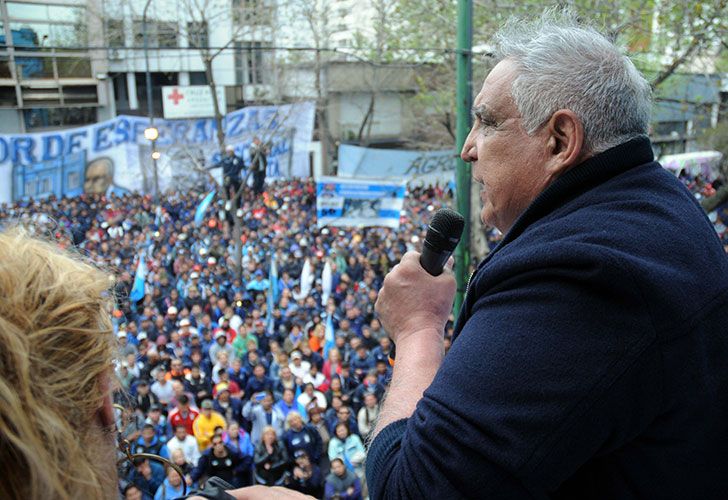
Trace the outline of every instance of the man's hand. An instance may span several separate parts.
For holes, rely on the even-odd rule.
[[[375,305],[375,309],[385,330],[394,342],[398,343],[421,330],[435,330],[442,333],[452,308],[456,289],[456,281],[451,271],[452,258],[448,262],[441,276],[433,277],[422,268],[419,262],[420,254],[416,252],[407,252],[397,266],[386,276]]]

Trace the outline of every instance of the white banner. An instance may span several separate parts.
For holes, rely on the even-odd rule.
[[[209,85],[196,85],[192,86],[163,86],[162,89],[163,112],[166,119],[176,119],[199,118],[214,117],[214,104],[212,98],[212,93]],[[216,91],[219,108],[224,113],[226,107],[225,90],[223,86],[217,86]]]
[[[119,116],[114,119],[85,127],[35,134],[0,135],[0,203],[50,195],[73,196],[86,192],[123,194],[130,191],[151,192],[154,187],[150,143],[142,135],[149,122],[145,117]],[[315,105],[312,101],[287,105],[249,107],[228,114],[223,121],[227,141],[248,166],[250,162],[249,148],[254,138],[258,137],[270,146],[266,174],[270,178],[310,177],[310,165],[308,152],[313,131]],[[158,120],[153,123],[160,130],[157,145],[162,157],[157,161],[160,189],[187,190],[204,181],[206,174],[202,169],[216,164],[220,159],[216,125],[214,119],[182,120]],[[220,181],[221,168],[213,171]]]

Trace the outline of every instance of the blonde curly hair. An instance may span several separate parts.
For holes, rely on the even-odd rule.
[[[114,346],[111,323],[107,311],[112,299],[109,276],[51,243],[32,238],[20,227],[0,232],[0,369],[0,470],[4,471],[0,480],[0,498],[111,498],[117,495],[114,438],[107,418],[100,416],[105,401],[109,402]]]

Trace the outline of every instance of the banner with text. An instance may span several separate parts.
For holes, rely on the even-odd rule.
[[[451,183],[454,177],[456,160],[453,150],[423,151],[378,149],[347,145],[340,145],[338,151],[338,175],[344,177],[365,178],[369,177],[380,178],[399,178],[406,179],[410,184],[421,185],[437,184],[444,185]]]
[[[317,227],[332,226],[361,227],[382,226],[398,229],[406,191],[405,182],[348,179],[337,177],[322,177],[317,179]]]
[[[73,196],[84,192],[118,194],[134,191],[149,193],[154,189],[151,146],[142,133],[150,124],[146,117],[120,116],[110,120],[89,126],[44,133],[0,135],[0,203],[50,195]],[[308,149],[312,138],[315,107],[313,101],[286,105],[248,107],[229,113],[223,121],[227,144],[234,146],[236,154],[243,158],[246,165],[250,164],[250,147],[254,138],[258,137],[269,146],[267,178],[307,177],[311,176]],[[155,120],[154,125],[160,130],[156,148],[162,153],[157,165],[160,190],[186,190],[204,183],[207,173],[204,169],[216,165],[220,159],[216,122],[211,118],[192,120]],[[222,175],[220,167],[210,171],[220,182]]]

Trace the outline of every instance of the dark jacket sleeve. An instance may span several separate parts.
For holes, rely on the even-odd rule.
[[[207,471],[209,464],[209,453],[203,453],[199,459],[197,465],[191,470],[190,476],[193,482],[197,482]]]
[[[656,357],[649,347],[656,337],[642,297],[628,272],[604,255],[561,248],[557,251],[544,248],[544,257],[517,259],[510,271],[473,284],[477,299],[470,308],[469,317],[410,419],[395,422],[382,430],[370,447],[367,465],[368,486],[372,499],[482,497],[523,498],[555,490],[582,465],[599,452],[621,446],[655,417],[654,410],[661,395],[653,389],[660,386]]]

